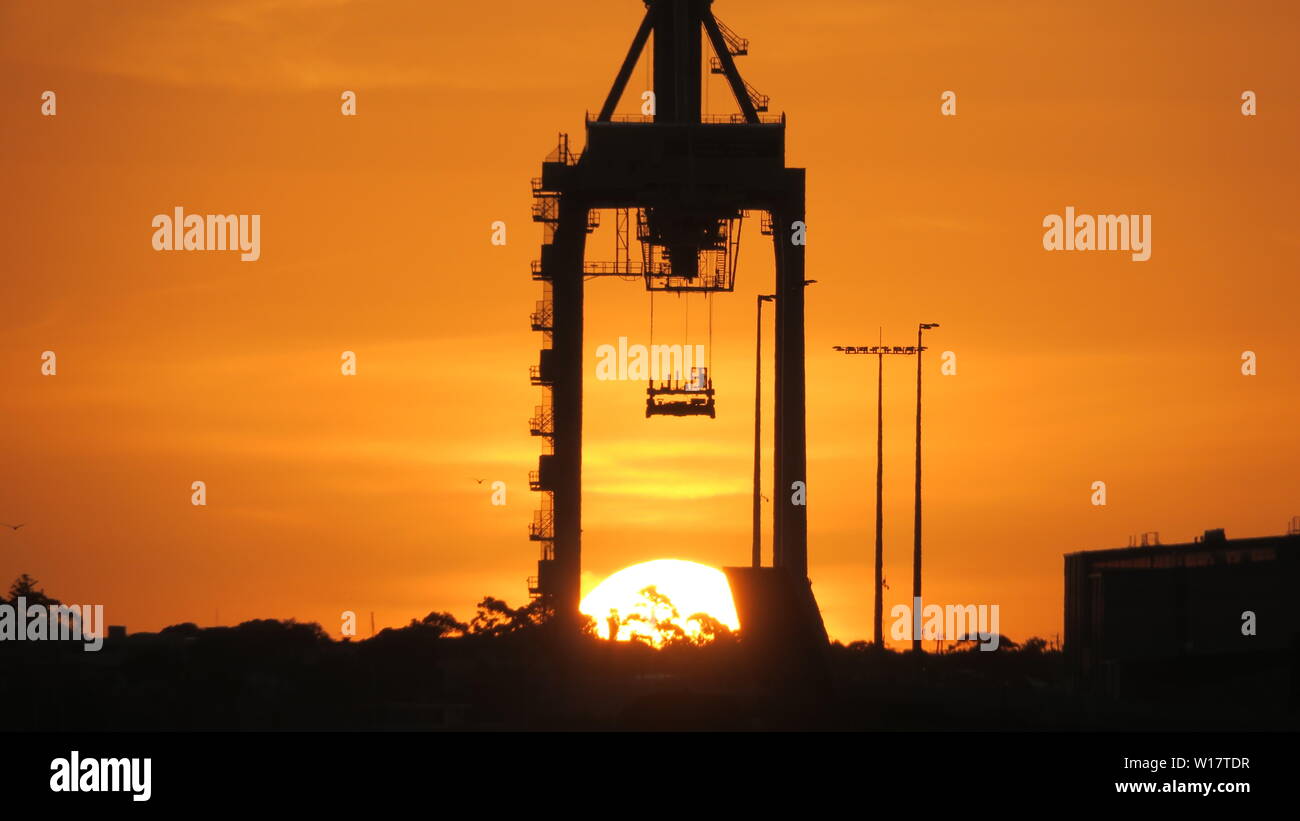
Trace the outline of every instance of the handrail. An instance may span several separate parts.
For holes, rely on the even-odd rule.
[[[748,54],[749,40],[740,36],[719,19],[715,16],[714,21],[727,44],[729,52],[734,56],[742,56]]]
[[[742,113],[717,115],[701,115],[699,124],[717,124],[750,125],[759,124],[766,125],[785,124],[785,114],[768,114],[760,113],[758,123],[749,123]],[[665,125],[663,126],[682,125],[679,123],[658,123],[653,115],[627,114],[615,114],[607,121],[598,121],[588,116],[587,123],[601,125],[620,124]],[[770,98],[755,91],[751,96],[755,95],[765,100],[764,108],[770,103]]]

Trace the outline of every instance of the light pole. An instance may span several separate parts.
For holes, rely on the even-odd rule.
[[[873,618],[873,639],[878,650],[883,648],[883,355],[883,350],[878,354],[877,415],[877,455],[876,487],[875,552],[874,567],[876,592],[875,596]]]
[[[762,324],[762,307],[764,302],[772,302],[776,295],[758,295],[756,301],[757,317],[755,387],[754,460],[753,487],[753,516],[752,567],[756,568],[761,567],[761,422]]]
[[[876,453],[877,459],[875,529],[875,596],[873,618],[873,639],[878,650],[884,647],[883,638],[883,359],[884,355],[909,355],[920,354],[916,348],[878,345],[874,346],[835,346],[834,350],[847,354],[874,354],[878,356],[877,405],[877,434]]]
[[[920,634],[914,627],[921,622],[917,614],[922,604],[922,493],[921,487],[922,465],[921,428],[922,412],[922,353],[924,349],[922,342],[922,331],[939,327],[939,323],[920,323],[918,327],[917,356],[917,388],[916,411],[914,540],[913,598],[913,653],[923,653]]]

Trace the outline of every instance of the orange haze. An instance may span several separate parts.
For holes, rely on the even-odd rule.
[[[29,572],[64,601],[104,603],[109,621],[137,630],[271,617],[318,621],[336,636],[345,609],[384,627],[445,608],[465,618],[484,594],[519,603],[537,555],[525,532],[536,500],[526,487],[540,447],[526,426],[538,396],[526,377],[540,340],[526,322],[540,291],[527,272],[540,242],[527,185],[563,130],[581,147],[584,112],[600,107],[644,8],[635,0],[488,4],[322,0],[91,4],[0,2],[0,177],[6,190],[0,334],[0,520],[29,526],[0,534],[0,576]],[[1230,536],[1277,534],[1300,509],[1300,333],[1300,236],[1293,210],[1300,159],[1300,35],[1295,7],[1285,2],[1056,4],[718,0],[715,13],[752,42],[740,71],[789,116],[789,164],[808,168],[808,384],[810,571],[833,638],[870,637],[875,360],[834,354],[834,344],[911,343],[917,321],[939,322],[926,363],[926,600],[1000,605],[1002,631],[1017,639],[1060,631],[1063,552],[1124,545],[1131,534],[1157,529],[1166,543],[1224,526]],[[643,385],[587,381],[584,522],[586,586],[633,562],[672,557],[718,566],[749,561],[754,295],[772,289],[771,252],[750,222],[736,293],[715,297],[713,334],[719,419],[643,419]],[[887,608],[910,597],[913,362],[896,358],[886,370]],[[261,257],[152,250],[150,219],[177,206],[198,214],[261,214]],[[1042,218],[1070,206],[1085,214],[1152,214],[1153,256],[1044,251]],[[648,296],[635,282],[592,281],[586,334],[590,378],[597,344],[648,341]],[[656,339],[708,343],[705,302],[656,299]],[[613,257],[609,220],[590,242],[588,259]],[[710,112],[734,110],[721,77],[710,77]],[[647,73],[634,72],[624,110],[635,111]],[[358,117],[340,116],[342,90],[356,90]],[[341,352],[357,352],[358,376],[339,375]],[[958,93],[958,117],[939,115],[944,90]],[[57,92],[57,117],[40,116],[42,91]],[[958,375],[939,374],[940,352],[956,352]],[[489,243],[492,221],[508,223],[508,245]],[[193,481],[207,482],[207,507],[189,504]],[[507,482],[507,505],[490,505],[491,481]],[[58,376],[40,375],[44,350],[57,352]],[[1258,117],[1240,113],[1245,89],[1257,93]],[[1095,480],[1107,482],[1108,505],[1089,504]],[[1257,352],[1258,376],[1240,374],[1245,350]]]

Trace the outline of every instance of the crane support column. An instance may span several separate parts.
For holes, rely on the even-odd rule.
[[[554,321],[552,363],[553,370],[554,454],[553,458],[555,595],[556,613],[562,617],[576,617],[580,600],[581,546],[580,534],[581,520],[582,415],[583,371],[582,363],[584,283],[583,270],[588,213],[587,207],[571,195],[561,194],[559,198],[559,217],[555,232],[552,256],[555,266],[552,282],[554,301]]]
[[[804,224],[805,169],[785,169],[785,195],[773,208],[773,236],[776,261],[776,304],[775,389],[776,393],[774,461],[777,481],[774,490],[774,539],[776,546],[774,565],[788,569],[794,578],[807,578],[807,496],[805,342],[804,321],[805,259],[804,231],[800,230],[796,241],[796,223]]]

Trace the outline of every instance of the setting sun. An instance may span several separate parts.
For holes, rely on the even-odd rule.
[[[579,609],[595,621],[597,634],[609,639],[612,632],[618,641],[643,640],[654,646],[661,646],[677,637],[697,641],[707,638],[714,629],[710,621],[734,631],[740,627],[728,580],[722,571],[699,563],[681,560],[663,559],[632,565],[609,576],[583,598]]]

